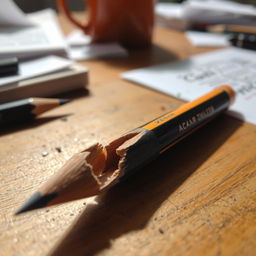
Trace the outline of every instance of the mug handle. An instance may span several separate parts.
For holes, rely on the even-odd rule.
[[[66,2],[66,0],[57,0],[57,4],[59,9],[64,12],[64,13],[71,22],[75,25],[81,29],[86,33],[89,33],[89,24],[88,20],[85,24],[83,24],[79,22],[72,16],[68,6]]]

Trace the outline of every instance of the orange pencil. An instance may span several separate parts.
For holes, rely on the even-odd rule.
[[[193,101],[183,105],[176,110],[168,113],[146,124],[127,133],[105,146],[98,143],[75,155],[47,182],[18,210],[17,214],[31,210],[96,195],[109,188],[121,180],[150,162],[162,153],[203,125],[227,109],[233,101],[235,94],[231,87],[225,85],[219,87],[211,92]]]

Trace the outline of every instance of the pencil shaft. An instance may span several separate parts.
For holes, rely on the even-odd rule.
[[[34,105],[30,103],[29,99],[23,99],[21,100],[7,103],[3,104],[0,105],[0,124],[2,125],[6,125],[10,124],[19,123],[27,121],[32,120],[34,119],[36,115],[32,112],[35,107]]]
[[[0,125],[3,126],[11,124],[21,123],[26,121],[33,120],[36,116],[62,104],[63,104],[69,101],[68,100],[58,99],[36,98],[29,98],[25,99],[9,102],[8,103],[0,104]]]
[[[175,141],[181,138],[186,136],[197,127],[198,127],[208,121],[213,117],[227,109],[231,102],[231,99],[229,93],[223,89],[217,89],[196,100],[188,103],[184,105],[176,110],[168,113],[162,116],[143,126],[144,129],[150,130],[154,133],[158,140],[160,145],[160,152],[162,152],[169,148]]]
[[[228,87],[218,88],[198,99],[181,106],[181,107],[158,118],[146,124],[139,128],[132,131],[133,132],[138,132],[141,134],[139,139],[129,147],[125,149],[125,158],[121,162],[121,167],[125,174],[129,175],[140,168],[144,166],[154,159],[159,155],[190,134],[220,113],[227,109],[232,102],[233,94]],[[126,179],[125,175],[122,179]]]
[[[182,106],[176,110],[168,113],[146,124],[123,135],[105,146],[98,143],[74,155],[49,181],[44,184],[18,212],[21,213],[26,211],[79,199],[96,195],[109,188],[121,180],[125,179],[133,173],[153,160],[160,154],[222,112],[232,103],[234,96],[233,90],[227,86],[223,86],[218,88],[198,99]]]

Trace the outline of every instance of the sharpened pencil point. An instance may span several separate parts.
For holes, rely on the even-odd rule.
[[[60,105],[62,105],[70,102],[72,100],[68,99],[59,99]]]
[[[47,206],[48,203],[57,196],[57,194],[53,194],[43,195],[39,192],[36,192],[15,214],[16,215],[29,211],[41,208]]]

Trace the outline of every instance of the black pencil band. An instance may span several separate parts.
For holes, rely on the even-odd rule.
[[[25,100],[20,100],[8,103],[1,104],[0,109],[0,124],[8,125],[9,124],[31,120],[33,120],[36,115],[31,111],[36,107],[31,103],[30,103],[29,99],[23,99]]]

